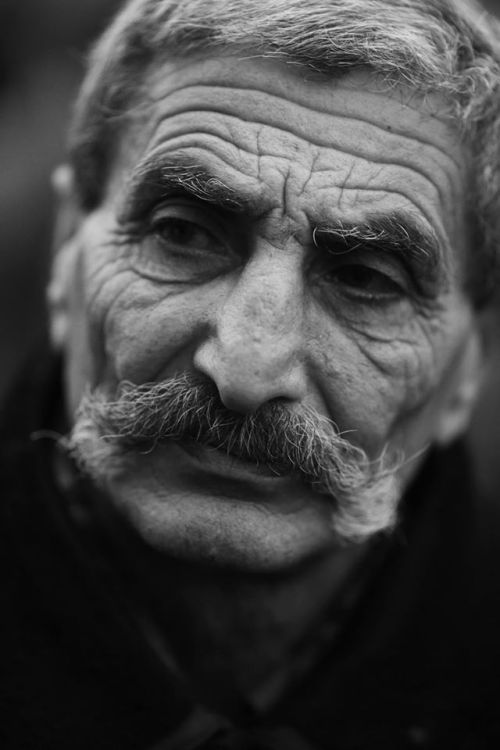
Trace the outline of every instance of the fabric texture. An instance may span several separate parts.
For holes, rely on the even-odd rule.
[[[139,542],[117,517],[99,515],[106,502],[85,480],[65,492],[54,480],[54,431],[59,430],[62,410],[59,363],[41,356],[28,369],[3,407],[0,428],[0,510],[1,600],[0,747],[5,750],[196,750],[274,750],[396,750],[410,748],[481,750],[500,746],[500,714],[497,697],[500,662],[500,504],[474,496],[463,446],[432,454],[404,501],[402,521],[395,534],[383,543],[383,554],[368,559],[368,582],[354,607],[347,608],[340,633],[306,676],[264,714],[238,706],[226,716],[216,716],[200,703],[174,671],[151,630],[163,628],[139,582],[144,553]]]

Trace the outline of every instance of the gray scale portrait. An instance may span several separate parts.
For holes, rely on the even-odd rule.
[[[466,0],[132,0],[122,6],[92,50],[69,128],[67,158],[52,176],[58,203],[47,297],[47,337],[15,379],[2,407],[2,653],[0,748],[30,750],[487,750],[500,747],[500,502],[480,488],[466,439],[494,344],[500,228],[500,24],[484,8]]]

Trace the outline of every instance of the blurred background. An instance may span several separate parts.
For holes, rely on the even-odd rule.
[[[65,133],[75,91],[83,71],[85,54],[90,42],[104,27],[122,0],[0,0],[0,396],[4,393],[25,353],[36,346],[44,328],[44,290],[50,255],[53,202],[50,180],[51,171],[64,157]],[[480,480],[491,496],[500,495],[500,453],[497,448],[500,441],[500,312],[499,322],[493,336],[499,340],[494,350],[489,371],[485,374],[486,386],[474,421],[471,443]],[[483,5],[500,17],[500,0],[484,0]]]
[[[48,267],[53,209],[53,199],[50,183],[51,172],[64,156],[65,132],[75,91],[83,71],[85,54],[90,42],[104,27],[119,4],[119,0],[0,0],[0,363],[0,395],[4,392],[24,353],[36,344],[44,324],[44,290]]]

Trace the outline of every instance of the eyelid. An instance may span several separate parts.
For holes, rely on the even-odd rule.
[[[374,271],[387,276],[396,283],[400,283],[406,286],[416,286],[411,266],[407,263],[403,257],[390,251],[384,252],[379,249],[370,251],[365,248],[353,249],[347,252],[336,254],[331,254],[336,260],[337,267],[352,265],[361,265],[370,268]]]
[[[163,220],[170,219],[179,219],[199,226],[203,229],[216,235],[219,237],[225,233],[223,223],[219,221],[214,213],[213,209],[208,210],[197,202],[189,199],[171,197],[153,209],[149,216],[149,224],[152,229]]]

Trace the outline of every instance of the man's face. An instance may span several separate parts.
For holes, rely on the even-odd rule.
[[[403,91],[386,90],[366,73],[349,74],[334,82],[277,62],[225,58],[199,61],[169,62],[159,67],[146,86],[150,100],[124,135],[102,205],[83,219],[70,245],[75,259],[65,292],[70,304],[66,341],[68,401],[73,412],[87,383],[112,393],[120,381],[157,382],[182,373],[202,374],[214,383],[226,408],[246,415],[276,400],[291,410],[307,407],[334,421],[347,438],[375,460],[385,449],[412,457],[446,432],[446,422],[456,400],[474,325],[470,305],[461,291],[465,248],[464,199],[465,169],[462,149],[437,107]],[[146,453],[136,452],[108,485],[111,495],[151,544],[182,556],[262,569],[282,568],[336,547],[330,521],[331,501],[290,476],[279,476],[216,450],[189,450],[172,440]]]

